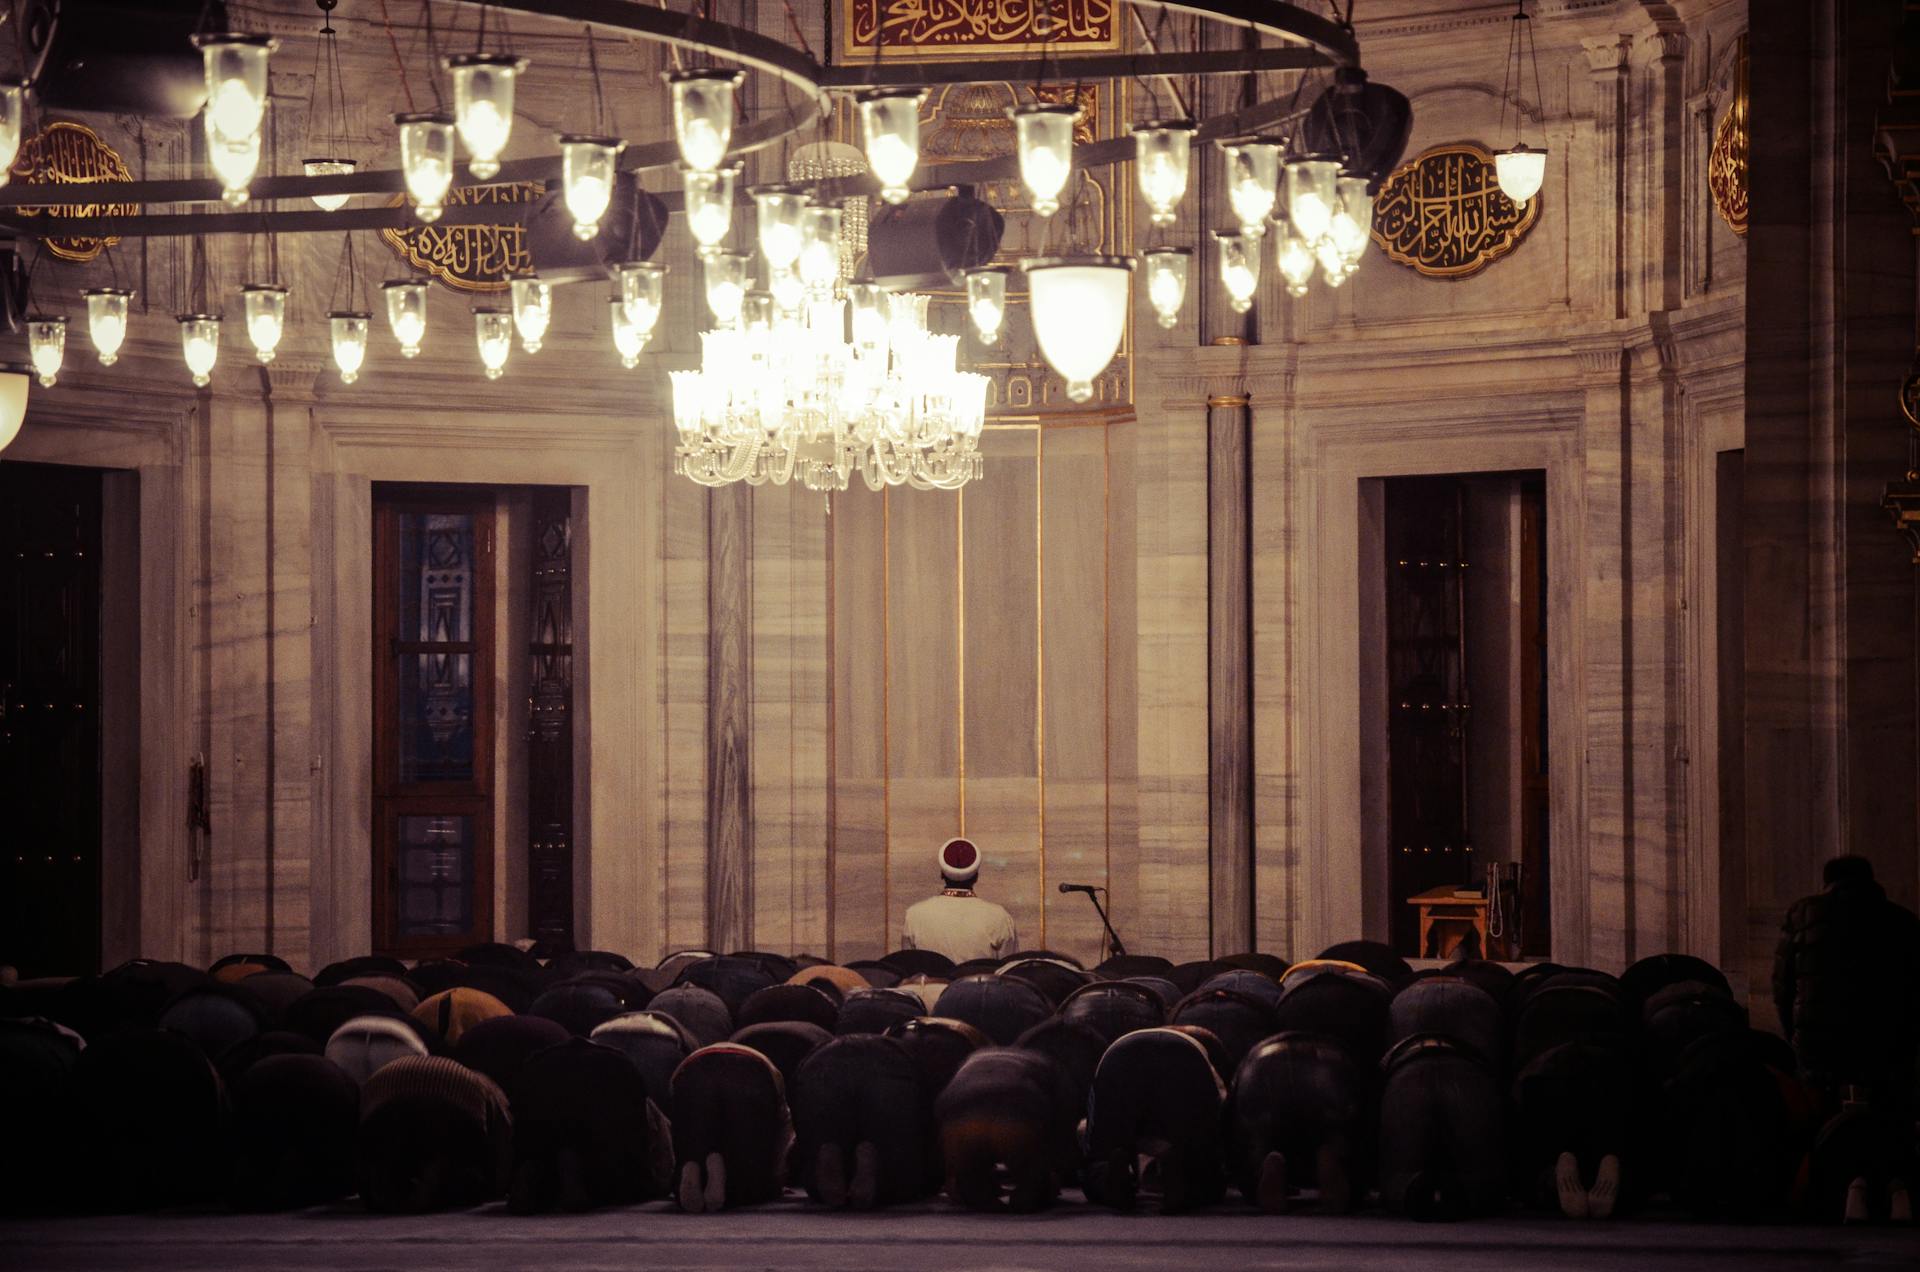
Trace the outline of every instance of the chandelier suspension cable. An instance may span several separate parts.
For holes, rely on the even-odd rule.
[[[426,55],[427,77],[434,94],[436,112],[446,111],[446,102],[439,82],[440,78],[436,72],[439,62],[436,44],[432,0],[422,0],[423,34]]]
[[[1516,62],[1516,46],[1519,39],[1520,25],[1526,18],[1523,0],[1516,0],[1516,13],[1509,26],[1509,41],[1504,66],[1503,85],[1501,97],[1501,115],[1499,125],[1500,137],[1505,138],[1507,114],[1511,98],[1513,73]],[[1518,134],[1520,113],[1515,106],[1516,123],[1514,140],[1518,140]]]
[[[416,113],[417,107],[412,92],[405,61],[399,46],[388,7],[388,0],[379,0],[383,24],[393,57],[397,76],[403,92],[408,113]]]

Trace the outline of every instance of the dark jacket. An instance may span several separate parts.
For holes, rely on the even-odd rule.
[[[1821,893],[1801,899],[1787,912],[1775,960],[1773,992],[1783,1031],[1792,1042],[1803,1073],[1822,1082],[1872,1085],[1911,1076],[1915,1043],[1920,1034],[1920,917],[1887,899],[1883,889],[1872,880],[1842,880]]]

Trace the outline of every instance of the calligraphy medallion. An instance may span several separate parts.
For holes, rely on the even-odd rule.
[[[1076,52],[1110,51],[1120,48],[1117,13],[1121,0],[840,0],[838,17],[843,56],[850,59],[899,58],[933,59],[985,52],[1002,53],[1036,52],[1044,48]]]
[[[132,175],[120,155],[91,129],[78,123],[52,122],[23,142],[9,172],[23,185],[80,184],[132,180]],[[21,216],[47,215],[51,218],[129,216],[139,213],[138,206],[123,204],[72,204],[47,207],[20,206],[13,210]],[[104,249],[120,242],[116,236],[101,238],[49,238],[43,241],[47,250],[60,259],[77,262],[93,261]]]
[[[1728,109],[1717,125],[1708,160],[1708,184],[1718,213],[1736,235],[1746,235],[1748,220],[1749,107],[1747,62],[1743,49],[1735,86]]]
[[[452,288],[479,294],[507,291],[512,276],[533,269],[524,224],[515,220],[502,224],[481,225],[417,224],[381,231],[381,236],[400,260],[413,269],[431,275]],[[453,188],[446,201],[448,206],[534,203],[544,195],[545,187],[539,181]],[[405,205],[405,195],[396,196],[390,206]]]
[[[1514,249],[1536,223],[1542,198],[1537,196],[1518,206],[1500,190],[1492,154],[1471,143],[1455,142],[1431,148],[1386,176],[1376,198],[1372,239],[1389,258],[1428,277],[1455,279],[1471,276]]]

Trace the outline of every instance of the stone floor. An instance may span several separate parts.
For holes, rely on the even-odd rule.
[[[362,1272],[437,1272],[442,1269],[507,1269],[543,1272],[693,1268],[905,1270],[909,1272],[1006,1272],[1174,1268],[1395,1269],[1446,1268],[1469,1272],[1600,1269],[1637,1272],[1734,1268],[1746,1272],[1825,1267],[1920,1267],[1920,1230],[1887,1228],[1735,1227],[1643,1218],[1599,1224],[1530,1216],[1438,1227],[1389,1218],[1269,1217],[1225,1210],[1192,1217],[1114,1216],[1071,1201],[1036,1217],[972,1216],[936,1202],[867,1215],[829,1214],[796,1201],[718,1216],[686,1216],[664,1203],[586,1215],[533,1219],[510,1216],[498,1205],[463,1214],[394,1218],[368,1216],[355,1205],[262,1217],[199,1213],[0,1223],[0,1270],[27,1272],[131,1268],[149,1272],[346,1269]]]

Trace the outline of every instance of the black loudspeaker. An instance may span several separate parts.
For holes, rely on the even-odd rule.
[[[862,275],[890,290],[914,290],[958,285],[964,271],[991,263],[1002,238],[1005,220],[997,210],[967,193],[942,198],[918,197],[901,204],[886,206],[873,215],[868,227],[867,271]]]
[[[573,218],[566,208],[562,191],[557,182],[536,204],[526,221],[527,245],[533,266],[543,280],[556,284],[607,280],[609,264],[651,259],[665,232],[669,212],[659,198],[639,187],[637,173],[621,173],[610,207],[595,238],[583,241],[575,236]]]
[[[1372,189],[1377,190],[1380,180],[1396,166],[1403,155],[1411,133],[1412,112],[1409,100],[1394,88],[1369,82],[1365,72],[1356,68],[1342,68],[1336,72],[1335,81],[1312,105],[1303,126],[1307,148],[1313,152],[1346,155],[1348,170],[1368,177]]]
[[[33,90],[38,101],[49,109],[126,114],[187,119],[198,113],[205,101],[203,58],[190,39],[198,31],[223,32],[228,24],[225,4],[200,0],[27,0],[23,22],[31,58],[32,40],[41,39],[44,56]]]

